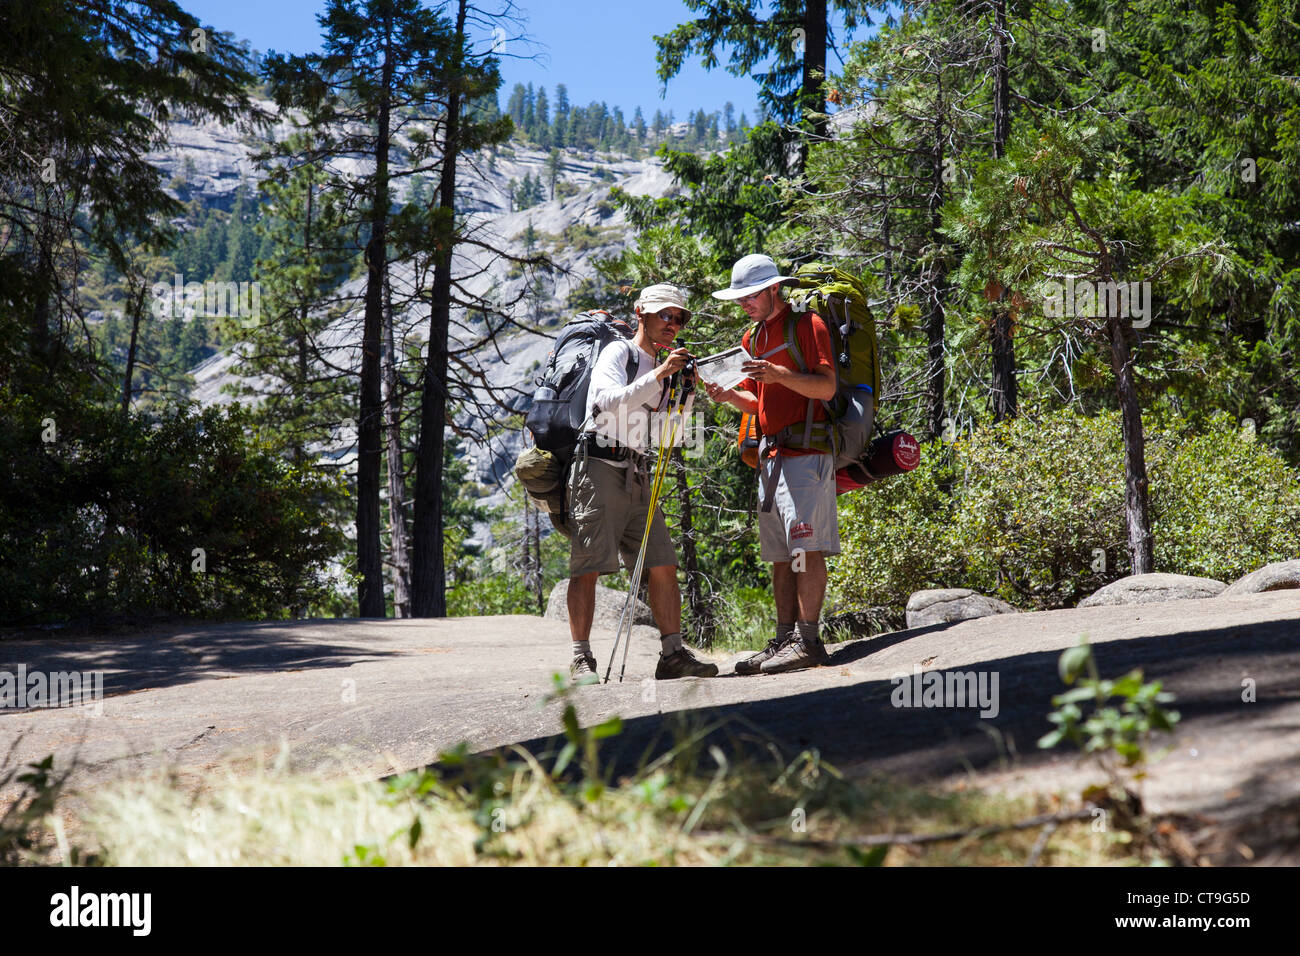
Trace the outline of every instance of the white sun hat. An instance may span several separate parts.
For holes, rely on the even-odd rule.
[[[730,288],[711,293],[714,297],[723,300],[734,300],[752,294],[780,281],[795,281],[793,277],[781,275],[774,261],[768,256],[761,254],[753,254],[744,257],[735,263],[732,272]]]
[[[646,313],[657,313],[666,308],[677,308],[691,315],[691,310],[687,307],[685,297],[680,289],[668,283],[661,283],[644,288],[634,304],[634,308]]]

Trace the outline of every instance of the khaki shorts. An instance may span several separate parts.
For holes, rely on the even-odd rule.
[[[775,502],[769,512],[762,511],[764,486],[776,460],[766,457],[758,470],[759,500],[758,518],[761,558],[765,562],[789,562],[795,550],[833,555],[840,553],[836,499],[836,483],[832,457],[825,453],[792,456],[782,455],[781,473],[773,489]]]
[[[571,542],[570,577],[593,573],[617,572],[620,553],[625,567],[633,570],[644,532],[648,509],[650,474],[636,475],[633,467],[623,468],[579,453],[572,466],[568,486],[569,525],[573,532]],[[644,567],[677,566],[677,557],[661,508],[656,508],[647,544]]]

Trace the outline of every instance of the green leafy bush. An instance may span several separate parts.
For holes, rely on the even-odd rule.
[[[942,489],[953,477],[951,454],[942,445],[931,443],[922,446],[920,464],[910,475],[895,477],[838,499],[842,554],[831,561],[832,583],[841,605],[904,605],[912,590],[945,586],[951,581],[965,580],[963,562],[952,546],[951,524],[956,502]]]
[[[459,583],[447,590],[447,614],[452,617],[521,614],[539,614],[536,596],[517,576],[506,574],[490,574]]]
[[[341,495],[335,480],[294,466],[255,439],[251,419],[240,408],[177,412],[155,420],[96,405],[43,410],[31,398],[0,389],[0,452],[10,464],[0,481],[0,618],[15,623],[157,613],[202,616],[283,617],[326,597],[325,571],[346,544],[330,513]]]
[[[834,564],[833,581],[843,604],[902,606],[915,589],[966,586],[1033,610],[1071,606],[1098,588],[1129,573],[1124,506],[1124,463],[1118,412],[1093,417],[1062,411],[1036,418],[1026,417],[981,429],[967,440],[925,444],[917,470],[839,499],[843,553]],[[1197,435],[1181,419],[1168,415],[1146,421],[1147,461],[1157,570],[1231,580],[1271,562],[1300,555],[1300,478],[1275,451],[1253,440],[1228,417],[1215,418]]]
[[[1253,431],[1241,429],[1229,415],[1218,416],[1203,434],[1183,436],[1173,426],[1157,448],[1151,464],[1153,524],[1156,530],[1155,557],[1157,568],[1230,581],[1272,561],[1300,558],[1300,478],[1275,450],[1254,439]]]

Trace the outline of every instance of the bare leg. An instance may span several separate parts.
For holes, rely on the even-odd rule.
[[[681,629],[681,598],[676,565],[663,565],[649,569],[648,591],[649,602],[655,622],[661,634],[679,633]]]
[[[799,606],[796,585],[796,577],[789,562],[774,562],[772,568],[773,591],[778,623],[793,625],[798,618]]]
[[[805,569],[794,576],[797,591],[798,621],[811,622],[815,623],[819,620],[827,583],[827,570],[824,555],[819,551],[804,552]]]
[[[599,572],[592,573],[570,578],[567,593],[567,607],[572,641],[580,641],[589,639],[594,615],[595,593]]]

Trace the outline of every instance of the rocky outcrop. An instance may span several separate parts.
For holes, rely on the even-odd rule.
[[[1017,613],[1017,609],[1002,600],[979,594],[971,589],[936,589],[914,592],[909,598],[906,609],[906,622],[908,628],[922,627],[937,624],[950,623],[1000,614]]]
[[[1079,603],[1080,608],[1111,605],[1130,605],[1156,603],[1179,600],[1211,598],[1224,591],[1227,585],[1223,582],[1208,578],[1184,575],[1161,573],[1151,573],[1125,577],[1103,587]]]
[[[593,621],[593,630],[598,629],[614,630],[617,626],[627,597],[626,592],[613,590],[598,584],[596,588],[595,609]],[[561,579],[552,590],[546,607],[544,618],[568,622],[567,599],[568,579]],[[634,619],[633,623],[637,625],[654,625],[653,616],[648,605],[637,599],[633,613]]]
[[[1222,591],[1219,596],[1224,597],[1288,589],[1300,589],[1300,560],[1288,560],[1268,564],[1242,577]]]
[[[628,194],[661,198],[675,189],[674,179],[658,157],[633,158],[624,155],[567,149],[562,152],[556,195],[525,210],[511,209],[510,184],[528,178],[549,183],[549,153],[517,142],[465,156],[458,177],[458,205],[476,242],[457,246],[454,269],[461,292],[500,303],[542,333],[532,333],[507,325],[492,344],[474,348],[464,354],[465,378],[482,382],[509,399],[515,412],[527,411],[537,374],[569,312],[568,297],[585,280],[596,275],[596,261],[620,253],[632,235],[625,216],[608,198],[615,185]],[[179,116],[170,123],[168,147],[149,155],[172,196],[229,210],[241,181],[254,188],[263,174],[251,158],[261,144],[246,129],[209,120],[195,122]],[[482,437],[465,443],[462,454],[470,466],[469,477],[484,486],[480,503],[489,508],[506,503],[514,458],[527,442],[523,430],[500,427],[507,412],[465,401],[458,413],[457,428]],[[336,302],[353,303],[317,336],[317,348],[338,368],[357,370],[365,278],[347,280],[334,294]],[[234,349],[226,349],[193,369],[192,398],[203,406],[234,402],[229,387],[258,386]],[[416,293],[422,280],[407,262],[394,266],[390,283],[398,301],[414,297],[415,305],[394,313],[398,349],[425,348],[429,312]],[[346,468],[354,456],[355,423],[332,423],[307,443],[310,450]],[[455,348],[475,345],[484,331],[480,315],[453,314]],[[507,258],[495,256],[485,245],[519,258],[545,253],[555,265],[545,273],[527,275]],[[291,131],[291,119],[268,100],[256,104],[273,116],[273,136],[281,139]],[[365,174],[369,168],[367,160],[340,158],[331,167],[345,174]],[[489,548],[494,544],[488,522],[479,522],[472,531],[472,541]],[[393,184],[397,202],[409,201],[413,177],[402,177]],[[175,223],[184,230],[189,225],[182,216]],[[434,130],[416,123],[410,129]],[[541,294],[526,300],[525,291]]]

